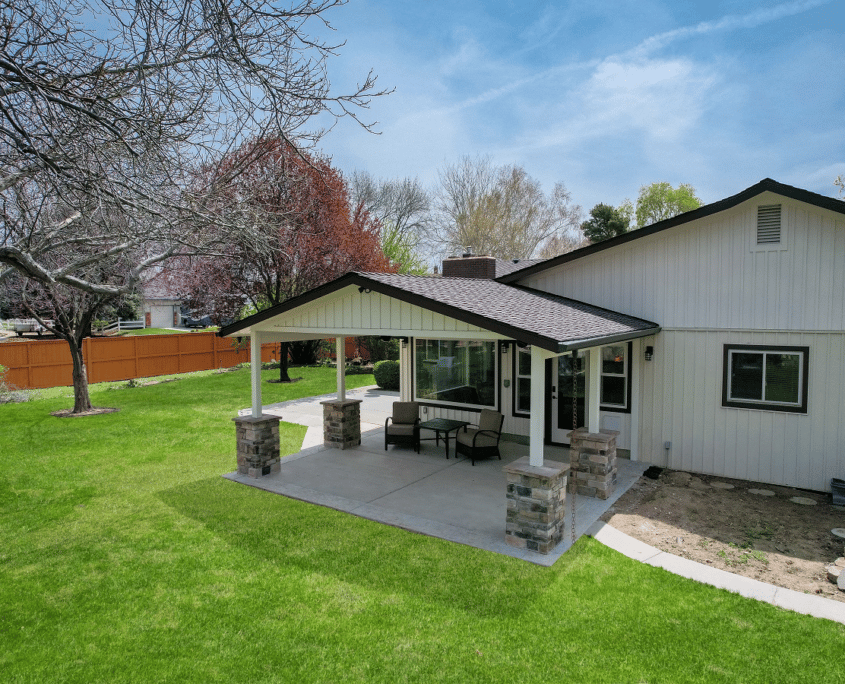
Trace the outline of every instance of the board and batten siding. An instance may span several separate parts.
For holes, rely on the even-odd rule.
[[[256,329],[268,333],[267,339],[273,339],[272,332],[293,336],[299,334],[332,336],[338,334],[346,336],[364,336],[368,335],[435,336],[439,333],[447,333],[451,338],[470,339],[497,339],[501,337],[483,329],[458,320],[376,292],[359,293],[357,287],[350,287],[339,291],[334,297],[316,300],[276,317],[269,323],[256,325]]]
[[[770,193],[766,193],[729,210],[611,248],[527,278],[519,283],[657,322],[663,331],[641,343],[654,346],[653,362],[634,357],[641,374],[633,405],[639,412],[639,460],[677,469],[816,490],[829,490],[831,477],[845,478],[845,281],[845,216]],[[721,407],[724,344],[809,346],[808,414]],[[756,247],[757,205],[782,204],[783,245]]]
[[[664,328],[743,329],[845,331],[845,216],[772,194],[766,193],[729,210],[615,247],[521,280],[520,284],[657,322]],[[782,204],[785,248],[755,248],[757,205]]]

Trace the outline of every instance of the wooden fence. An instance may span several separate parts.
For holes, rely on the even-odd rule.
[[[164,335],[132,336],[113,338],[87,338],[82,342],[89,383],[113,381],[231,367],[251,360],[249,345],[239,349],[235,340],[218,337],[214,332]],[[0,364],[10,369],[5,381],[21,389],[33,389],[72,385],[72,363],[67,342],[60,340],[31,340],[0,343]],[[262,361],[278,360],[280,344],[262,344]]]

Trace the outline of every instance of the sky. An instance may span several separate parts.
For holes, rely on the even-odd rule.
[[[845,7],[843,0],[678,2],[647,0],[636,2],[535,2],[531,0],[353,0],[329,15],[338,39],[347,41],[328,65],[333,88],[338,91],[362,80],[372,68],[381,88],[396,88],[393,94],[374,100],[362,118],[377,122],[378,135],[368,134],[350,120],[341,121],[320,143],[320,148],[344,174],[363,169],[379,179],[416,177],[428,188],[436,186],[441,169],[465,156],[489,155],[495,164],[519,164],[549,192],[556,182],[562,182],[585,212],[599,202],[617,205],[627,197],[635,201],[641,186],[658,181],[692,184],[705,204],[728,197],[767,177],[829,196],[839,196],[832,180],[845,172]]]

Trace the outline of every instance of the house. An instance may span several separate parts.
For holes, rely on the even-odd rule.
[[[140,308],[147,328],[165,328],[182,327],[183,321],[182,310],[183,300],[174,293],[172,288],[167,281],[158,274],[145,280],[141,289],[141,299]]]
[[[250,336],[254,350],[262,342],[370,335],[401,337],[401,398],[420,402],[426,418],[443,417],[471,420],[482,408],[493,407],[505,415],[504,432],[528,442],[530,466],[543,467],[543,444],[568,444],[574,426],[583,426],[592,434],[616,434],[616,447],[632,459],[681,470],[817,490],[829,490],[831,478],[845,475],[845,202],[765,179],[736,195],[642,229],[544,261],[504,262],[479,255],[445,260],[442,278],[354,272],[219,331],[222,336]],[[262,416],[257,370],[253,376],[253,418]],[[338,375],[338,404],[344,403],[343,379]]]

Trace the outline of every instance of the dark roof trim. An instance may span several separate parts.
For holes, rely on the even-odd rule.
[[[221,337],[230,336],[252,326],[349,286],[362,287],[385,295],[456,319],[525,343],[538,346],[552,352],[557,353],[651,335],[660,331],[659,326],[643,330],[637,330],[626,333],[569,342],[563,342],[535,333],[453,306],[369,278],[359,273],[352,272],[299,296],[220,329],[217,334]],[[529,288],[519,288],[529,292]]]
[[[699,208],[659,222],[589,246],[564,254],[507,274],[495,280],[507,284],[574,260],[623,244],[699,219],[730,209],[766,191],[845,215],[845,205],[843,201],[777,182],[767,178],[735,195]]]

